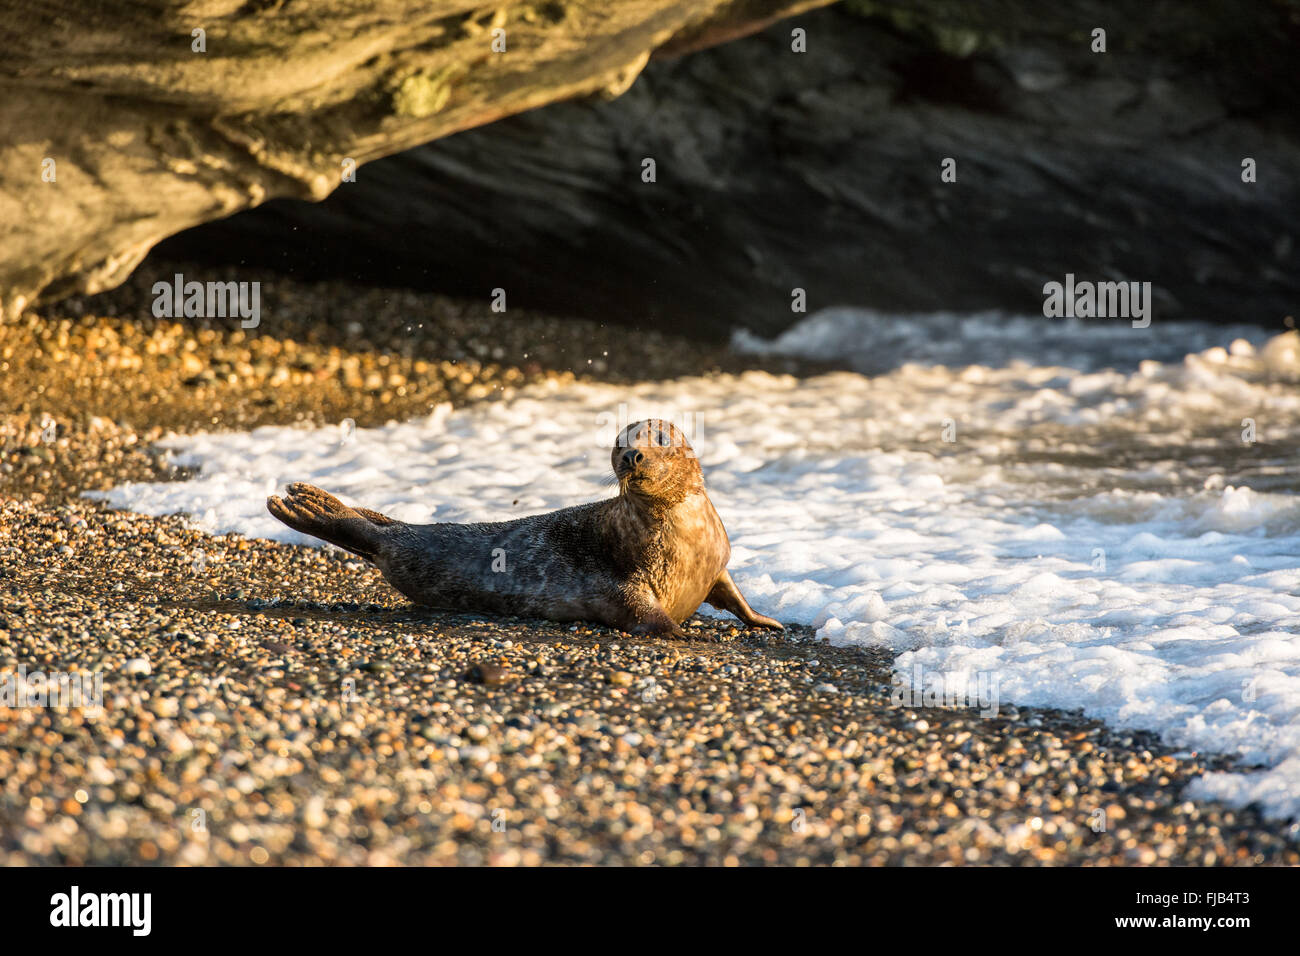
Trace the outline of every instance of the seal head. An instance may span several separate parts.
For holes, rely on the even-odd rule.
[[[627,426],[618,437],[611,452],[611,464],[619,484],[620,494],[630,496],[643,505],[659,508],[678,505],[692,495],[704,493],[703,473],[695,454],[684,433],[670,422],[659,420],[646,420]]]

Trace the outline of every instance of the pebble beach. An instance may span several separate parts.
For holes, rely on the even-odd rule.
[[[1186,801],[1184,786],[1228,759],[1162,747],[1155,735],[1113,728],[1075,713],[1005,705],[992,717],[971,709],[899,705],[887,652],[831,646],[796,624],[776,636],[707,617],[689,621],[686,641],[643,639],[603,628],[445,614],[411,607],[365,564],[340,552],[198,531],[183,516],[153,517],[113,510],[84,496],[130,480],[184,480],[150,446],[165,434],[350,420],[360,427],[425,414],[437,404],[487,402],[525,383],[587,379],[617,384],[751,368],[803,372],[776,358],[742,356],[651,333],[488,308],[431,295],[264,278],[265,327],[242,331],[236,322],[152,319],[147,273],[109,295],[64,301],[0,328],[0,673],[102,674],[100,707],[0,706],[0,864],[152,865],[657,865],[1211,865],[1300,863],[1296,827],[1208,801]]]

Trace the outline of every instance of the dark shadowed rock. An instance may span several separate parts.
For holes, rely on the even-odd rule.
[[[377,162],[323,203],[281,202],[177,238],[167,253],[271,264],[297,272],[357,276],[488,298],[497,287],[515,304],[721,336],[738,325],[770,334],[793,322],[792,289],[806,289],[808,310],[843,302],[903,310],[1001,308],[1034,314],[1042,308],[1044,283],[1065,277],[1153,282],[1156,319],[1187,316],[1275,323],[1300,307],[1296,212],[1300,207],[1300,120],[1292,71],[1299,52],[1296,3],[1267,1],[1189,5],[1132,1],[1045,6],[1024,1],[972,4],[920,0],[906,3],[866,2],[799,15],[758,35],[687,56],[656,59],[626,94],[612,102],[571,102],[526,113]],[[1107,53],[1092,52],[1094,27],[1107,29]],[[794,28],[806,29],[808,53],[791,51]],[[956,159],[956,183],[941,182],[941,162]],[[1256,161],[1257,182],[1242,182],[1242,162]],[[646,158],[656,160],[656,182],[641,180]]]

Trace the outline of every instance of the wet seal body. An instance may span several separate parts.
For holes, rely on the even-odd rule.
[[[301,482],[290,485],[284,498],[273,496],[266,501],[269,512],[290,527],[339,546],[374,563],[393,587],[417,604],[448,610],[490,612],[558,621],[591,621],[635,633],[683,636],[679,625],[704,602],[733,614],[749,625],[780,629],[779,622],[753,612],[726,570],[731,551],[726,531],[705,491],[701,467],[683,433],[667,421],[649,420],[628,425],[619,436],[610,457],[620,493],[612,499],[505,522],[411,525],[363,508],[349,508],[323,490]]]

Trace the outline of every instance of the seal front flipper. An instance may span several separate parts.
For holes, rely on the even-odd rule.
[[[614,625],[633,634],[642,635],[685,638],[686,634],[677,622],[672,619],[655,598],[651,596],[638,596],[632,600],[632,605],[627,612],[627,619],[622,623]]]
[[[359,556],[372,560],[382,546],[386,536],[385,529],[398,523],[384,515],[365,509],[351,509],[326,491],[306,483],[299,482],[288,485],[286,497],[272,496],[267,499],[268,512],[294,530],[325,540]]]
[[[783,630],[783,626],[778,621],[759,614],[752,609],[731,578],[727,569],[723,570],[704,601],[716,608],[730,612],[749,626]]]

